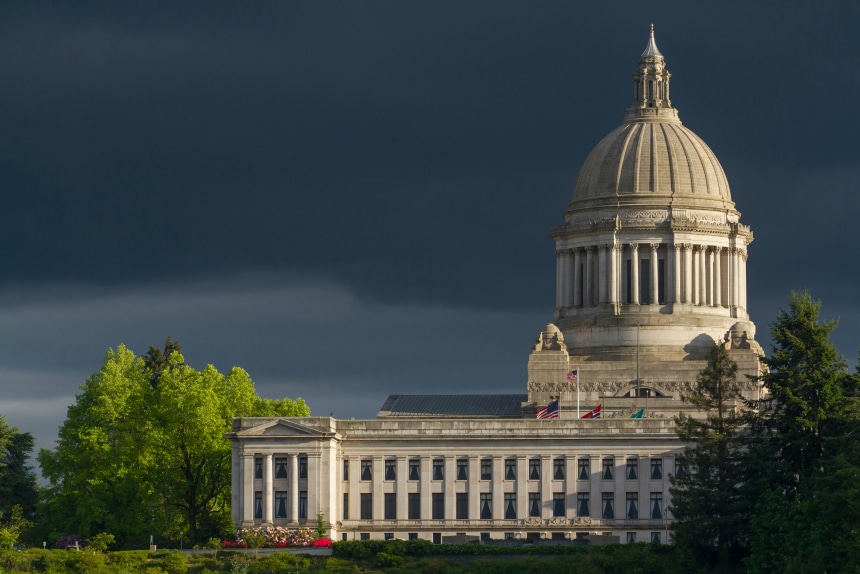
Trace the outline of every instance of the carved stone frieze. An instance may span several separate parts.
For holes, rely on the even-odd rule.
[[[575,384],[568,382],[551,382],[529,381],[527,384],[527,390],[530,392],[547,392],[552,393],[576,391]]]
[[[637,211],[632,211],[623,214],[622,221],[634,224],[655,224],[662,223],[668,220],[669,213],[668,210],[641,210]]]
[[[579,516],[570,519],[563,517],[554,517],[545,519],[537,517],[529,517],[521,520],[520,523],[523,526],[560,526],[577,525],[592,524],[592,519],[587,516]]]

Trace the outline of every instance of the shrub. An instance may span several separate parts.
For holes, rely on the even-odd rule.
[[[187,564],[185,555],[178,552],[168,552],[163,554],[158,555],[158,565],[168,574],[185,574],[187,571]]]
[[[117,551],[109,553],[109,560],[110,564],[115,566],[121,570],[128,571],[136,569],[147,562],[149,555],[149,551],[139,550],[134,551]]]
[[[253,571],[271,571],[300,569],[308,569],[310,566],[310,559],[306,557],[286,552],[282,552],[267,556],[252,565],[250,569]]]
[[[332,546],[332,542],[329,538],[325,537],[321,537],[314,541],[312,544],[313,547],[321,548],[328,548]]]
[[[330,557],[325,560],[324,567],[325,571],[334,572],[353,572],[358,571],[358,567],[354,565],[350,562],[340,558]]]
[[[403,556],[399,555],[389,554],[385,552],[380,552],[376,554],[375,561],[376,566],[383,567],[398,567],[403,565],[404,561]]]
[[[425,556],[431,553],[434,545],[429,540],[413,539],[406,541],[406,554],[410,556]]]

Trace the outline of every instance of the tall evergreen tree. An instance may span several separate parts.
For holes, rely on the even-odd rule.
[[[38,490],[36,477],[31,467],[27,463],[34,446],[33,436],[27,432],[21,432],[18,428],[9,426],[4,418],[0,414],[0,516],[7,516],[15,505],[20,505],[23,517],[32,518],[34,513],[38,495]]]
[[[678,459],[680,472],[671,477],[672,511],[675,521],[672,526],[673,538],[678,546],[691,553],[699,560],[718,566],[719,570],[727,572],[735,570],[744,554],[747,530],[744,502],[738,489],[743,473],[743,448],[742,431],[746,422],[742,413],[743,401],[737,378],[737,366],[723,346],[714,345],[706,368],[700,373],[694,386],[684,399],[703,413],[704,417],[681,415],[675,419],[677,434],[687,446]]]

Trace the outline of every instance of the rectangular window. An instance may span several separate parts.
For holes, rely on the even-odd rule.
[[[685,469],[681,461],[676,458],[675,461],[675,478],[682,478],[686,475]]]
[[[480,518],[488,520],[492,518],[492,493],[480,493]]]
[[[421,518],[420,507],[420,493],[408,493],[408,518],[414,520],[418,520]]]
[[[529,460],[529,480],[540,480],[541,459],[537,458],[533,458]]]
[[[553,460],[553,480],[564,480],[565,476],[565,459],[561,458],[557,458]]]
[[[432,493],[431,497],[432,509],[432,519],[442,520],[445,519],[444,504],[444,493]]]
[[[384,533],[384,540],[393,540],[394,538],[394,533],[388,532],[389,533]]]
[[[529,493],[529,517],[541,517],[541,504],[540,493],[531,492],[533,493]]]
[[[661,544],[661,534],[658,530],[658,532],[651,532],[651,543],[656,544]]]
[[[610,458],[604,458],[603,461],[603,469],[602,478],[605,480],[609,480],[613,479],[614,459]]]
[[[275,478],[282,479],[287,477],[287,458],[275,458]]]
[[[433,533],[432,534],[432,543],[435,544],[441,544],[442,535],[441,532],[435,532]]]
[[[384,493],[384,518],[388,520],[393,520],[397,518],[396,505],[396,493]]]
[[[627,492],[626,495],[626,519],[638,519],[638,492]]]
[[[373,516],[373,508],[372,493],[360,493],[360,518],[363,520],[372,520]]]
[[[343,493],[342,513],[342,517],[345,521],[349,519],[349,493]]]
[[[363,481],[368,481],[372,480],[372,460],[365,460],[360,461],[361,468],[361,472],[360,479]]]
[[[589,493],[585,492],[577,493],[577,515],[581,517],[590,516],[589,501],[590,497]]]
[[[638,459],[632,458],[626,460],[626,478],[629,480],[638,480]]]
[[[516,493],[505,493],[504,496],[505,505],[504,514],[505,519],[516,519]]]
[[[457,480],[468,480],[468,459],[457,459]]]
[[[262,491],[255,491],[254,496],[254,519],[262,519]]]
[[[481,459],[481,480],[492,480],[492,459]]]
[[[610,492],[606,493],[602,493],[602,518],[607,519],[614,519],[614,493]]]
[[[299,499],[298,518],[302,519],[306,519],[308,516],[308,502],[307,491],[299,491]]]
[[[343,480],[348,482],[349,478],[349,461],[344,459],[343,464]]]
[[[418,538],[418,533],[416,532],[411,532],[409,533],[408,534],[408,540],[417,540]]]
[[[433,459],[433,480],[443,480],[444,474],[444,459]]]
[[[627,535],[627,544],[631,544],[636,542],[636,532],[628,532]]]
[[[590,459],[578,459],[578,480],[589,480],[589,475]]]
[[[651,493],[650,497],[651,507],[650,515],[652,519],[663,519],[662,502],[662,493]]]
[[[370,534],[368,533],[360,533],[360,540],[369,540],[370,538]]]
[[[392,481],[396,479],[396,460],[390,459],[384,461],[384,480],[388,481]]]
[[[553,493],[553,516],[558,517],[564,517],[566,512],[565,505],[565,493]]]
[[[308,479],[308,460],[306,456],[302,456],[298,458],[299,468],[299,479]]]
[[[287,518],[287,493],[284,491],[275,491],[275,518]]]
[[[651,461],[651,479],[658,480],[662,479],[662,459],[657,458],[653,458]]]
[[[420,470],[420,459],[409,459],[409,469],[408,480],[415,481],[419,480]]]
[[[516,480],[516,459],[505,459],[505,480]]]
[[[254,458],[254,479],[263,479],[263,465],[262,458]]]
[[[464,520],[469,518],[468,505],[468,493],[457,493],[455,501],[456,501],[455,507],[456,514],[456,518],[460,520]]]

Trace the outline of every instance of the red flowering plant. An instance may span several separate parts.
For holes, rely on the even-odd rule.
[[[330,548],[332,545],[332,540],[327,537],[321,537],[317,539],[312,543],[312,547],[323,548]]]

